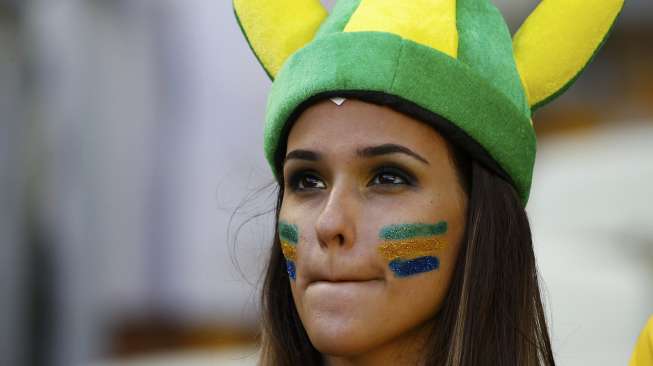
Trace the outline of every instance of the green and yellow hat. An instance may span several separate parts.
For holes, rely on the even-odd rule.
[[[266,109],[264,148],[266,158],[277,178],[281,175],[276,155],[279,149],[284,147],[290,125],[305,108],[317,99],[329,97],[354,97],[388,105],[411,116],[436,124],[447,137],[511,182],[526,205],[530,191],[536,147],[536,141],[531,117],[533,110],[551,101],[571,85],[603,44],[623,6],[623,0],[542,0],[512,38],[502,15],[489,0],[339,0],[329,14],[318,0],[233,0],[233,8],[240,27],[255,55],[273,82]]]

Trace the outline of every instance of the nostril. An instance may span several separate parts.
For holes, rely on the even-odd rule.
[[[344,236],[342,234],[338,234],[337,236],[339,244],[342,245],[344,244],[345,240]]]

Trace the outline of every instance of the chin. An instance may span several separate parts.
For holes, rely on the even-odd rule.
[[[347,324],[342,326],[332,324],[329,326],[320,326],[307,329],[307,333],[311,342],[316,349],[322,353],[334,356],[352,356],[363,353],[374,347],[379,340],[367,332],[363,332],[356,329],[352,329],[351,324]]]
[[[336,339],[329,337],[309,337],[313,345],[320,353],[338,357],[350,357],[364,353],[372,346],[363,339],[350,339],[346,338]]]

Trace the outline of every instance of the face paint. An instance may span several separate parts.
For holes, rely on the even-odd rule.
[[[384,243],[378,247],[378,251],[385,259],[389,261],[389,267],[394,272],[396,277],[404,277],[439,269],[439,258],[435,255],[437,251],[444,248],[446,243],[442,238],[435,237],[447,233],[447,224],[444,220],[434,224],[403,224],[387,226],[381,229],[379,235]]]
[[[425,237],[445,234],[447,230],[447,224],[445,221],[441,221],[435,224],[403,224],[387,226],[381,229],[380,234],[381,238],[385,240],[398,240],[419,237]]]
[[[278,230],[281,247],[283,254],[286,260],[286,266],[289,277],[293,280],[296,278],[296,271],[295,262],[297,258],[296,251],[296,246],[298,242],[298,229],[296,225],[290,224],[284,221],[279,221]]]

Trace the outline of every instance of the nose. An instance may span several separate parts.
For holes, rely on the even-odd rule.
[[[315,225],[318,241],[321,247],[326,250],[336,247],[340,247],[344,248],[352,246],[355,241],[355,227],[358,204],[355,190],[341,185],[333,187],[319,215]]]

